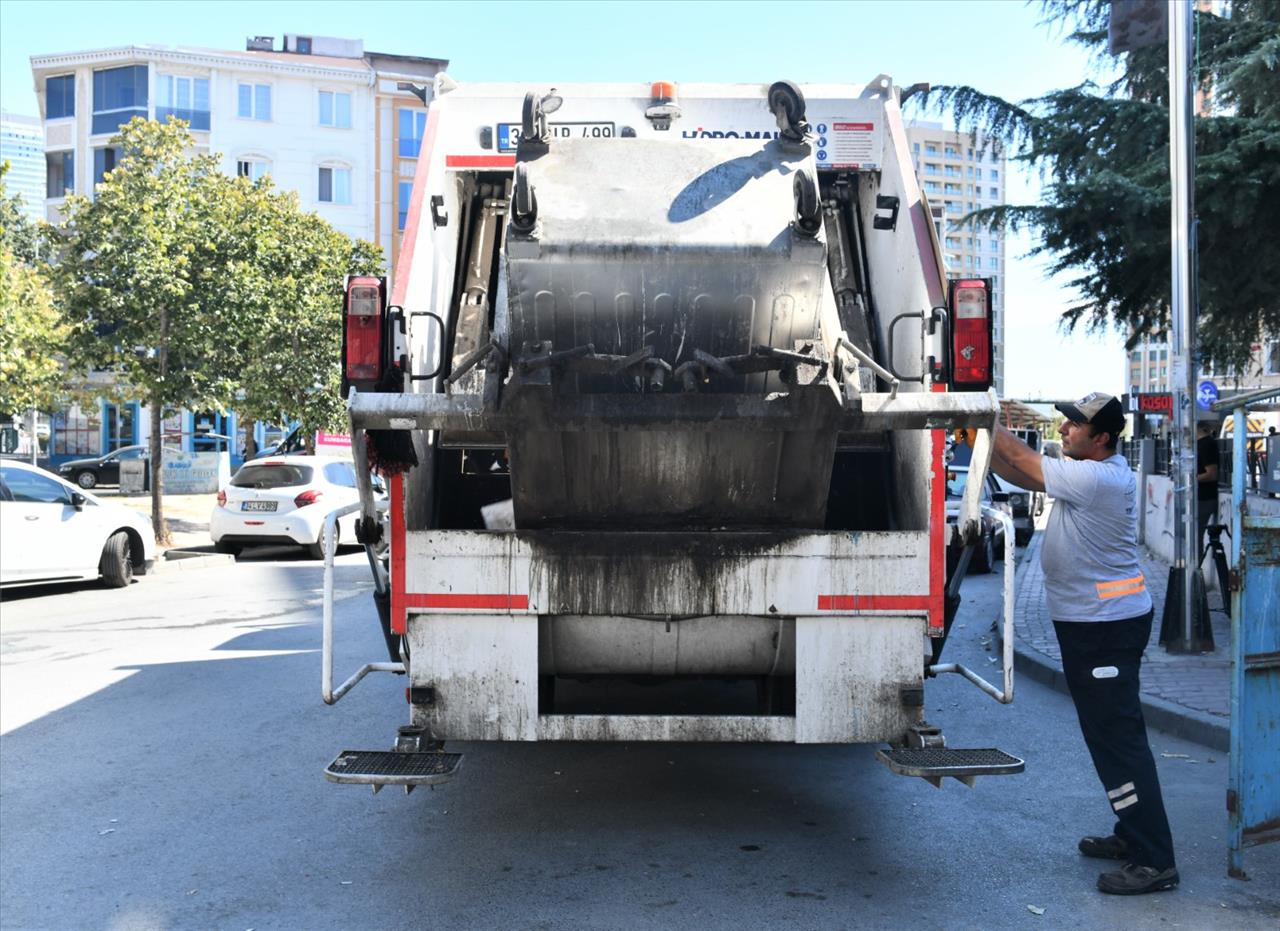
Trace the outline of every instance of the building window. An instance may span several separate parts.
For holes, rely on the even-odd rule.
[[[238,158],[236,164],[236,174],[240,177],[246,177],[255,183],[270,172],[272,164],[267,160],[251,156]]]
[[[400,181],[398,184],[398,229],[402,232],[405,228],[411,199],[412,189],[412,182],[406,181]]]
[[[947,248],[960,249],[960,237],[948,236],[945,240],[945,244]]]
[[[66,412],[55,412],[52,419],[53,445],[53,454],[66,456],[87,455],[98,455],[101,451],[101,423],[99,410],[96,404],[83,411],[78,404],[73,404]]]
[[[208,131],[210,127],[209,79],[170,75],[158,75],[157,83],[156,120],[163,122],[170,116],[187,121],[192,130]]]
[[[920,154],[921,148],[919,143],[914,143],[912,147],[914,154],[918,155]]]
[[[148,69],[145,64],[95,71],[93,77],[94,89],[93,112],[91,132],[95,134],[113,133],[135,116],[145,118],[148,114]]]
[[[349,168],[333,166],[323,166],[319,168],[318,183],[318,200],[323,203],[342,205],[351,205],[351,172]]]
[[[1280,374],[1280,339],[1272,339],[1267,344],[1267,355],[1266,374],[1273,375]]]
[[[46,152],[46,198],[60,198],[74,191],[74,151]]]
[[[93,183],[96,185],[104,181],[106,173],[115,169],[123,157],[121,148],[116,147],[103,147],[94,149],[94,178]]]
[[[417,159],[425,130],[427,111],[406,108],[400,108],[398,112],[398,153],[401,157]]]
[[[978,256],[974,258],[973,265],[977,268],[982,268],[982,256]]]
[[[950,165],[946,165],[944,169],[945,175],[949,177],[960,177],[961,174],[959,166]]]
[[[989,247],[990,251],[999,251],[1000,245],[998,240],[989,240]]]
[[[937,193],[941,191],[941,185],[935,181],[926,181],[924,186],[927,193]]]
[[[999,199],[999,189],[996,187],[989,187],[989,196],[993,199]]]
[[[73,74],[46,78],[46,119],[50,120],[75,116],[75,78]]]
[[[959,155],[958,149],[956,147],[948,145],[949,146],[945,146],[945,155],[948,157],[958,157]]]
[[[973,263],[973,257],[970,255],[964,255],[964,265],[967,267],[972,267]]]
[[[299,54],[312,54],[312,39],[309,37],[297,37],[296,44],[296,52]]]
[[[351,128],[351,95],[346,93],[319,91],[319,122],[321,126],[345,129]]]
[[[996,169],[989,169],[989,179],[994,181],[999,179],[999,171]]]
[[[238,87],[238,117],[266,121],[271,121],[271,86],[264,84],[250,84],[240,83]]]
[[[933,143],[929,143],[925,142],[925,155],[939,155],[939,149],[937,145]]]

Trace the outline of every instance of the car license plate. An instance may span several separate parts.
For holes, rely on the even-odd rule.
[[[597,139],[612,138],[616,135],[615,124],[611,122],[564,122],[548,124],[548,131],[553,139],[590,138]],[[497,128],[497,149],[505,153],[515,151],[519,142],[521,131],[521,123],[498,123]]]
[[[273,501],[246,501],[242,503],[242,511],[254,511],[263,512],[261,511],[273,512],[277,510],[277,502]]]

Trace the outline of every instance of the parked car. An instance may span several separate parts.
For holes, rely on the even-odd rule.
[[[8,586],[102,578],[108,587],[126,587],[136,574],[143,575],[155,560],[155,534],[148,517],[126,507],[103,501],[42,470],[21,462],[0,462],[0,585]]]
[[[981,517],[982,535],[969,564],[969,571],[979,574],[992,572],[998,560],[1003,559],[1005,535],[1003,523],[996,518],[984,512]],[[947,521],[954,525],[958,519],[960,504],[969,477],[969,467],[952,465],[947,466],[945,505]],[[981,499],[983,504],[1008,513],[1010,509],[1007,493],[1001,490],[994,475],[988,472]]]
[[[322,531],[326,516],[333,510],[358,501],[355,467],[351,461],[332,457],[308,455],[292,455],[288,457],[247,461],[233,476],[229,485],[218,493],[217,504],[211,513],[210,530],[214,546],[221,552],[237,554],[245,547],[267,545],[303,545],[314,559],[324,558]],[[356,543],[355,523],[359,516],[357,511],[338,519],[338,541]],[[375,489],[380,498],[386,498],[382,481],[374,477]]]
[[[65,462],[58,466],[59,475],[68,481],[72,481],[83,489],[91,489],[100,485],[118,485],[120,478],[120,463],[125,460],[149,458],[149,445],[133,445],[120,448],[101,457],[80,459]],[[181,455],[180,451],[171,447],[165,447],[162,455]]]
[[[1015,544],[1021,547],[1027,545],[1035,534],[1035,518],[1044,510],[1044,492],[1027,490],[995,475],[995,480],[1000,490],[1008,494],[1008,501],[1015,528]]]

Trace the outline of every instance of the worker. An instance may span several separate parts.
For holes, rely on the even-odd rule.
[[[1207,525],[1216,522],[1218,508],[1219,452],[1214,433],[1214,423],[1202,420],[1197,423],[1196,459],[1197,463],[1197,552],[1201,544]]]
[[[1063,459],[1045,458],[1000,426],[994,438],[992,468],[999,476],[1028,489],[1045,492],[1054,499],[1041,549],[1046,601],[1061,650],[1063,669],[1085,741],[1117,822],[1110,836],[1085,836],[1077,846],[1084,856],[1123,861],[1122,869],[1100,874],[1096,885],[1103,893],[1132,895],[1171,889],[1179,884],[1172,839],[1140,703],[1139,666],[1151,634],[1153,610],[1139,559],[1136,526],[1138,497],[1133,473],[1116,448],[1125,424],[1121,403],[1113,396],[1095,392],[1075,402],[1054,405],[1067,418],[1059,429]]]

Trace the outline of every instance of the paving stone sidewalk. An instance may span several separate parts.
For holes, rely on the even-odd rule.
[[[1149,726],[1225,751],[1229,737],[1230,651],[1230,622],[1217,591],[1208,594],[1215,649],[1210,653],[1185,655],[1168,653],[1158,642],[1169,572],[1169,565],[1144,550],[1142,554],[1143,569],[1155,609],[1155,617],[1141,672],[1142,702]],[[1021,554],[1016,582],[1015,651],[1018,671],[1066,692],[1059,650],[1052,622],[1046,608],[1040,554],[1043,531],[1039,529],[1028,547]]]

